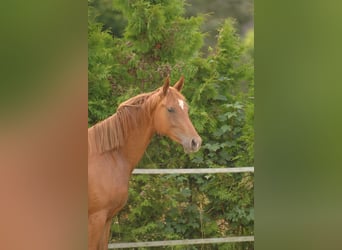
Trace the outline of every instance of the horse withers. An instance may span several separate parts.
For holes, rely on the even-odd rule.
[[[142,157],[153,135],[157,133],[168,137],[182,145],[186,153],[195,152],[199,150],[202,141],[189,118],[188,113],[188,106],[183,95],[180,93],[184,83],[183,76],[172,88],[169,84],[170,80],[168,76],[163,86],[152,92],[138,95],[120,104],[116,113],[88,129],[88,250],[108,250],[108,241],[112,217],[122,209],[127,201],[129,180],[133,170]]]

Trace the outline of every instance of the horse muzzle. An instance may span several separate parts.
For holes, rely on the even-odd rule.
[[[202,143],[202,139],[199,137],[195,137],[184,141],[183,146],[185,153],[192,153],[197,152],[200,148]]]

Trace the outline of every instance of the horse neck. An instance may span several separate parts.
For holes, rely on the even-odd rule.
[[[129,171],[133,172],[132,171],[141,159],[151,140],[151,139],[155,132],[152,124],[152,120],[145,120],[138,124],[132,130],[127,138],[125,143],[119,151],[124,157],[127,161],[129,165]]]

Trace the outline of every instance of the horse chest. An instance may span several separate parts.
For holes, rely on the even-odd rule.
[[[88,169],[89,176],[88,177],[89,186],[88,193],[90,189],[91,191],[88,195],[89,202],[94,211],[104,209],[115,212],[119,210],[126,204],[128,196],[128,190],[129,180],[130,174],[128,170],[127,164],[118,158],[114,160],[115,159],[111,157],[105,156],[101,159],[97,159],[93,166]]]
[[[113,208],[119,207],[121,208],[126,204],[128,196],[129,181],[129,177],[123,175],[119,178],[117,178],[118,174],[114,174],[111,179],[112,183],[105,188],[107,188],[108,196],[108,200],[109,202]]]

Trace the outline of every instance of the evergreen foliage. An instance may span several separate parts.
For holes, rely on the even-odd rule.
[[[203,145],[200,151],[191,155],[184,154],[182,147],[167,138],[155,136],[138,166],[140,168],[208,168],[246,166],[253,166],[254,142],[254,131],[253,127],[254,111],[253,93],[254,87],[253,32],[243,41],[236,31],[235,22],[230,19],[225,20],[220,27],[216,46],[205,56],[200,53],[204,35],[200,30],[204,16],[184,18],[184,0],[129,0],[113,0],[114,11],[121,12],[127,23],[121,37],[115,36],[96,19],[95,10],[90,2],[88,18],[89,36],[89,126],[113,114],[121,102],[139,93],[149,91],[161,86],[164,77],[170,73],[173,83],[183,74],[186,81],[183,92],[187,98],[190,108],[190,118],[203,140]],[[254,234],[254,218],[253,173],[235,174],[175,175],[156,176],[134,175],[131,179],[128,204],[113,221],[112,230],[112,241],[141,241],[196,238]],[[191,249],[253,249],[253,243],[235,243],[226,245],[192,247]]]

